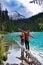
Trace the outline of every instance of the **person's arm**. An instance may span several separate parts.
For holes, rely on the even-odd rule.
[[[21,31],[21,32],[25,32],[25,31],[19,28],[17,29]]]
[[[33,36],[30,37],[35,38]]]
[[[33,38],[35,38],[30,34],[28,35]]]
[[[30,32],[30,30],[27,30],[27,32]]]

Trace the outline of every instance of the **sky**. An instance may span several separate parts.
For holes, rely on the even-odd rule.
[[[33,0],[0,0],[0,1],[2,4],[2,8],[4,11],[6,7],[9,13],[9,15],[16,13],[14,12],[16,11],[20,13],[20,14],[25,16],[27,18],[33,16],[31,15],[35,15],[41,12],[43,12],[43,5],[39,6],[41,5],[32,3],[29,2]]]

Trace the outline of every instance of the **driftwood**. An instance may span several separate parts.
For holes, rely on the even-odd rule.
[[[23,49],[23,52],[27,53],[28,56],[28,58],[31,58],[32,61],[29,62],[29,59],[27,59],[26,57],[22,58],[22,60],[23,60],[29,64],[31,63],[31,65],[34,64],[34,65],[43,65],[36,59],[36,57],[34,57],[31,53],[29,53],[29,51],[26,51],[26,49],[18,41],[15,40],[15,41],[20,46],[21,49]],[[21,59],[21,57],[17,59]],[[23,55],[23,56],[25,56]],[[24,53],[23,53],[24,54]],[[22,56],[22,55],[21,55]]]

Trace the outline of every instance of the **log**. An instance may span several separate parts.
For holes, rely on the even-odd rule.
[[[35,58],[37,57],[35,57],[27,50],[17,41],[15,39],[15,42],[19,45],[21,49],[24,49],[24,52],[27,53],[29,54],[27,54],[29,58],[32,58],[30,59],[34,61],[30,62],[35,64],[33,65],[43,65]],[[26,62],[29,64],[29,61],[24,57],[23,61],[24,59],[25,61]]]

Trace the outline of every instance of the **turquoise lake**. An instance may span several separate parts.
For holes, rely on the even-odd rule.
[[[30,32],[30,34],[35,38],[31,38],[30,36],[29,41],[30,46],[37,48],[39,50],[43,51],[43,32]],[[13,39],[15,39],[20,42],[20,37],[18,35],[22,33],[20,32],[14,32],[16,33],[6,34],[4,35]]]

